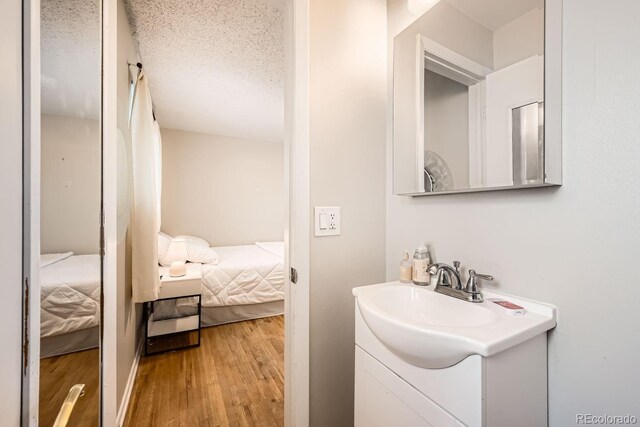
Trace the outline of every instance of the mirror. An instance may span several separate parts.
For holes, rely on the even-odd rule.
[[[560,77],[555,64],[560,49],[553,17],[545,29],[545,21],[558,7],[550,0],[546,11],[544,0],[439,0],[394,39],[394,91],[393,98],[394,194],[428,195],[515,188],[561,185],[559,121],[559,90],[550,92]]]
[[[101,197],[101,0],[41,0],[41,190],[40,331],[39,426],[53,426],[64,404],[68,404],[68,426],[99,426],[100,338],[101,258],[100,227]]]

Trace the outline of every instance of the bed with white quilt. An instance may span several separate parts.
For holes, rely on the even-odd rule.
[[[48,357],[97,347],[99,342],[100,288],[100,258],[99,254],[81,255],[75,255],[71,252],[41,255],[40,271],[41,301],[41,357]]]
[[[217,263],[187,263],[187,270],[201,269],[202,278],[202,326],[210,326],[239,321],[273,316],[283,314],[284,310],[284,288],[285,282],[284,259],[284,242],[257,242],[253,245],[212,247],[217,255]],[[181,300],[176,303],[169,301],[156,304],[154,314],[157,319],[168,318],[191,313],[195,306],[187,300]],[[160,274],[168,274],[168,267],[160,267]]]

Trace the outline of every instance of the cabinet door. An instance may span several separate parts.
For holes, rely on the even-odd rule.
[[[456,426],[462,424],[456,423],[454,417],[360,348],[356,345],[355,368],[355,427],[427,427]]]

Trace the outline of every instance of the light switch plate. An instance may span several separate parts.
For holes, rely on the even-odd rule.
[[[340,207],[315,207],[314,211],[315,223],[315,236],[320,236],[318,237],[340,235]]]

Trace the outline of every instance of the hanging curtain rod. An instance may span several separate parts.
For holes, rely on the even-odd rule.
[[[130,66],[136,66],[138,69],[138,78],[142,70],[142,63],[138,62],[134,64],[132,63],[127,63],[129,67]],[[137,77],[136,80],[135,85],[133,91],[132,100],[135,99],[136,91],[137,93]],[[153,102],[152,104],[152,113],[154,121],[156,120],[155,112],[155,108],[153,106]],[[131,120],[131,116],[133,111],[133,104],[131,104],[129,114],[129,121]]]

